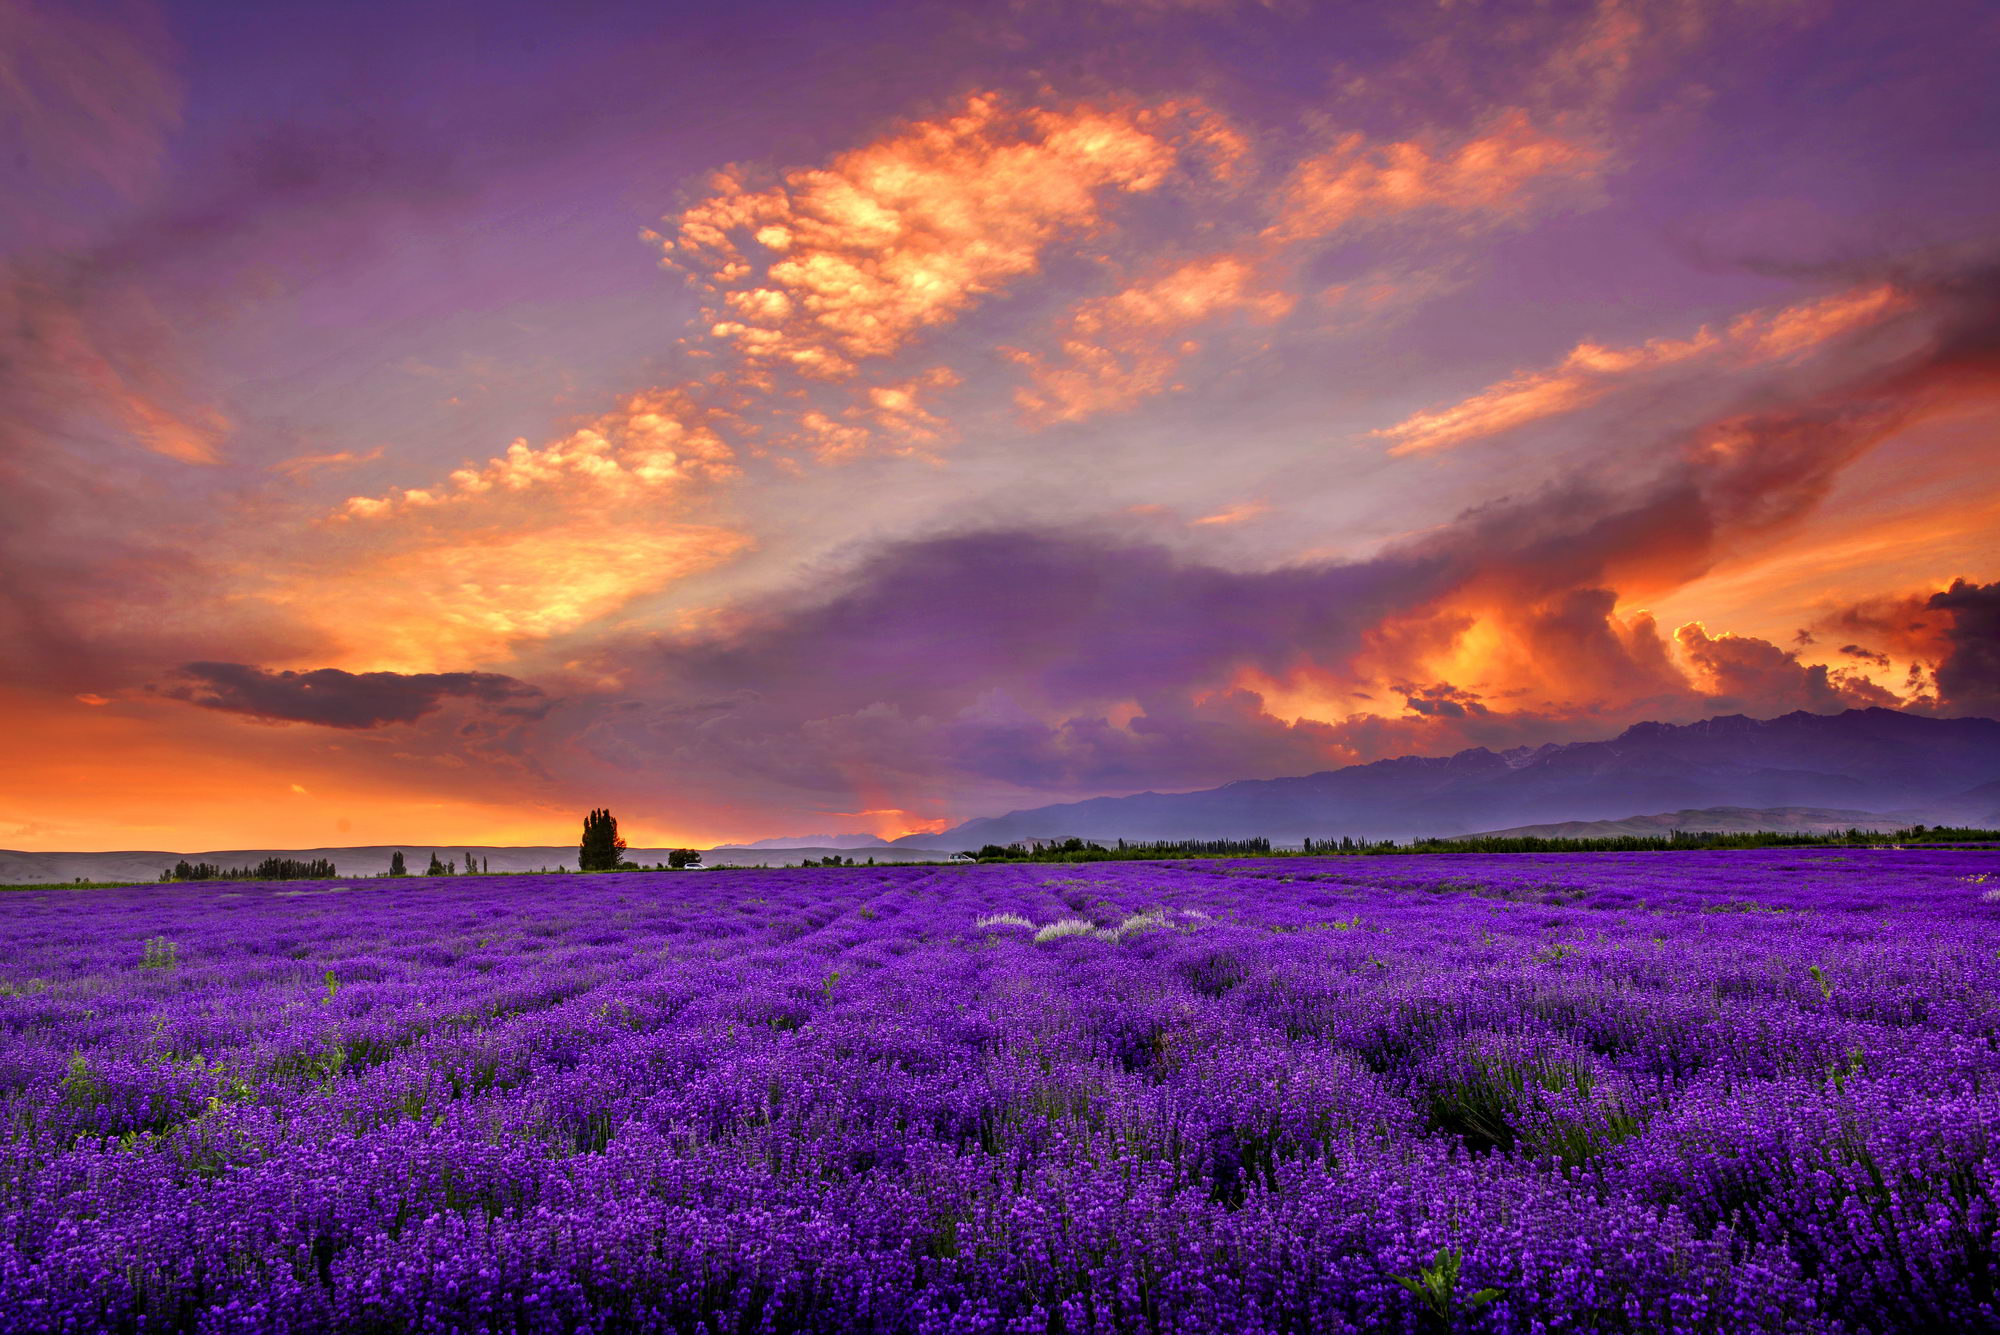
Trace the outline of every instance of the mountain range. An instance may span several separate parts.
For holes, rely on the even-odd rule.
[[[1481,747],[1442,757],[1401,757],[1298,777],[1239,781],[1202,791],[1093,798],[970,820],[940,834],[910,836],[898,843],[965,848],[1045,837],[1145,840],[1266,836],[1277,842],[1344,836],[1363,838],[1447,836],[1539,823],[1628,819],[1635,812],[1671,812],[1723,806],[1758,808],[1817,807],[1878,816],[1886,820],[1986,824],[2000,821],[2000,720],[1937,718],[1872,707],[1825,715],[1800,711],[1765,720],[1730,714],[1688,724],[1639,723],[1610,740],[1525,747],[1498,752]]]

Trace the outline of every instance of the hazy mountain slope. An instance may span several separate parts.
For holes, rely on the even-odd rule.
[[[878,862],[941,861],[948,857],[948,853],[940,849],[908,845],[892,846],[876,844],[863,846],[780,846],[770,847],[751,845],[718,847],[704,853],[705,860],[709,865],[774,866],[799,863],[804,860],[838,856],[864,863],[871,858]]]
[[[1888,813],[1892,815],[1914,815],[1916,819],[1932,824],[1948,824],[1986,828],[2000,828],[2000,779],[1978,785],[1964,792],[1911,811],[1899,811]]]
[[[847,849],[885,847],[887,842],[877,836],[863,833],[833,835],[819,834],[766,838],[726,847],[748,849]]]
[[[1282,841],[1308,836],[1402,837],[1452,834],[1554,821],[1622,820],[1631,814],[1715,807],[1817,807],[1884,812],[1923,807],[2000,780],[2000,722],[1987,719],[1940,719],[1870,708],[1830,716],[1798,712],[1765,721],[1733,714],[1686,725],[1639,723],[1613,739],[1495,752],[1481,748],[1446,757],[1404,757],[1294,778],[1242,781],[1199,792],[1090,799],[969,821],[925,842],[964,848],[1059,831],[1091,838],[1213,838],[1263,834]]]
[[[1908,821],[1869,811],[1805,807],[1756,808],[1722,806],[1634,816],[1613,820],[1570,821],[1530,825],[1455,837],[1605,838],[1623,836],[1663,836],[1675,831],[1735,833],[1770,831],[1790,833],[1830,833],[1857,827],[1864,830],[1892,830],[1907,825]]]

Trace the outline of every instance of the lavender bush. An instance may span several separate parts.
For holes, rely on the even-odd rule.
[[[424,879],[20,893],[0,901],[0,1322],[6,1330],[1375,1331],[1863,1331],[1999,1329],[2000,909],[1987,900],[1990,851],[1785,850],[1768,852],[1351,859]]]

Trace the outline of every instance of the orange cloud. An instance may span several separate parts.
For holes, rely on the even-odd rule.
[[[842,421],[816,409],[800,414],[799,426],[810,450],[823,462],[830,462],[857,456],[865,452],[873,439],[873,434],[865,427]]]
[[[1412,140],[1377,145],[1358,132],[1343,136],[1331,149],[1300,164],[1281,193],[1278,214],[1266,235],[1283,242],[1327,234],[1356,222],[1420,210],[1434,210],[1508,218],[1524,212],[1531,199],[1530,188],[1545,181],[1590,179],[1602,171],[1608,155],[1588,140],[1573,140],[1539,130],[1526,113],[1517,109],[1499,114],[1482,133],[1447,150]]]
[[[859,825],[877,838],[892,840],[911,834],[940,832],[953,822],[942,817],[927,817],[902,808],[885,807],[868,809],[852,812],[827,813],[844,825]],[[866,856],[865,851],[856,856]]]
[[[1194,526],[1216,526],[1237,524],[1268,513],[1271,507],[1264,501],[1247,501],[1233,505],[1222,510],[1190,521]]]
[[[507,658],[526,643],[566,634],[742,552],[752,544],[747,534],[713,525],[673,522],[660,502],[674,500],[693,505],[704,489],[736,476],[735,452],[717,432],[723,413],[696,402],[700,385],[631,394],[612,411],[539,448],[519,439],[502,455],[455,470],[439,485],[350,498],[333,517],[345,556],[271,579],[262,599],[325,631],[334,643],[298,666],[411,672],[442,670]]]
[[[872,386],[867,390],[868,412],[879,427],[891,436],[913,445],[938,441],[947,426],[944,420],[923,406],[919,399],[931,390],[956,387],[962,380],[951,368],[940,366],[914,378],[902,382]]]
[[[0,328],[9,337],[0,362],[19,360],[15,373],[41,404],[34,404],[50,422],[76,415],[91,418],[131,437],[148,450],[183,463],[206,465],[220,462],[220,446],[233,427],[226,413],[175,385],[165,347],[171,338],[167,322],[141,292],[122,292],[110,311],[90,311],[47,282],[0,268]],[[13,412],[29,405],[8,404]]]
[[[521,439],[482,466],[472,464],[450,473],[447,486],[397,490],[380,497],[351,497],[341,513],[347,518],[368,520],[420,509],[460,504],[477,497],[577,491],[623,499],[671,491],[698,481],[716,481],[735,476],[734,453],[711,426],[710,415],[697,405],[687,389],[645,391],[629,396],[618,408],[564,437],[536,449]]]
[[[1156,278],[1080,304],[1070,315],[1060,346],[1063,360],[1053,363],[1028,352],[1015,352],[1015,359],[1029,368],[1030,383],[1017,391],[1016,400],[1031,417],[1042,422],[1072,421],[1128,407],[1141,399],[1180,387],[1174,380],[1180,362],[1198,347],[1179,336],[1184,329],[1230,311],[1267,321],[1283,317],[1295,304],[1291,294],[1259,283],[1252,260],[1225,253],[1186,263]]]
[[[336,470],[381,459],[385,451],[384,447],[378,446],[366,451],[341,451],[318,455],[300,456],[270,464],[271,471],[277,472],[295,481],[321,469]]]
[[[1758,361],[1780,360],[1799,355],[1854,330],[1871,325],[1909,306],[1909,299],[1890,284],[1876,284],[1839,293],[1816,302],[1803,303],[1768,314],[1752,312],[1733,322],[1728,330],[1730,340],[1742,346]]]
[[[145,447],[168,458],[191,464],[213,464],[220,460],[219,446],[233,425],[217,408],[192,406],[177,411],[161,399],[121,382],[106,386],[108,398],[133,433]]]
[[[1414,415],[1374,434],[1398,441],[1389,453],[1400,455],[1437,449],[1501,432],[1574,409],[1598,397],[1606,389],[1606,378],[1644,366],[1661,366],[1685,360],[1712,349],[1719,340],[1705,328],[1688,340],[1655,340],[1637,348],[1613,349],[1588,342],[1579,344],[1553,369],[1518,374],[1448,408]]]
[[[855,400],[836,417],[821,409],[810,409],[797,415],[797,439],[822,463],[836,463],[871,452],[931,458],[929,447],[944,440],[952,429],[950,423],[926,406],[924,400],[937,390],[959,385],[962,379],[948,367],[938,366],[911,378],[860,387]]]
[[[533,531],[494,530],[429,537],[411,548],[358,556],[354,561],[292,578],[263,596],[328,629],[344,647],[300,666],[415,672],[445,670],[508,656],[519,643],[563,634],[618,611],[636,597],[661,589],[733,557],[751,545],[747,535],[718,527],[581,520]]]
[[[1656,339],[1635,347],[1609,348],[1586,340],[1550,369],[1516,374],[1450,407],[1418,413],[1372,434],[1396,441],[1389,453],[1399,455],[1435,450],[1494,435],[1573,410],[1599,399],[1624,377],[1726,352],[1735,367],[1793,358],[1848,333],[1886,318],[1908,304],[1891,286],[1874,285],[1772,312],[1750,312],[1718,332],[1704,326],[1686,339]]]
[[[789,172],[778,185],[754,191],[734,171],[717,175],[714,194],[682,213],[659,241],[669,258],[721,298],[708,330],[751,360],[830,379],[852,375],[858,360],[890,356],[925,329],[955,320],[987,293],[1036,270],[1057,238],[1085,234],[1103,221],[1106,195],[1147,193],[1161,186],[1180,156],[1175,137],[1185,135],[1212,148],[1218,143],[1210,118],[1188,118],[1188,108],[1015,110],[991,94],[973,97],[957,115],[912,124],[881,141],[839,156],[827,167]]]

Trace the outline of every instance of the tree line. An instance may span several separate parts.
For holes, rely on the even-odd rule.
[[[1270,839],[1263,837],[1225,839],[1130,842],[1120,838],[1109,846],[1073,837],[1069,839],[986,845],[977,850],[966,850],[957,856],[978,861],[1071,861],[1136,860],[1181,857],[1269,856],[1273,851]]]
[[[251,868],[229,868],[206,862],[191,863],[184,859],[160,874],[159,883],[190,881],[217,881],[332,879],[337,877],[336,865],[329,859],[302,860],[270,856]]]
[[[1675,830],[1661,835],[1628,835],[1576,838],[1536,836],[1475,836],[1369,840],[1350,837],[1306,838],[1299,849],[1275,848],[1267,838],[1097,843],[1078,838],[1040,843],[991,844],[956,855],[980,862],[1079,862],[1218,857],[1307,857],[1490,853],[1611,852],[1743,849],[1774,847],[1883,847],[1931,843],[2000,845],[2000,831],[1968,827],[1925,826],[1921,824],[1888,832],[1853,829],[1820,833],[1764,831],[1728,832]]]

